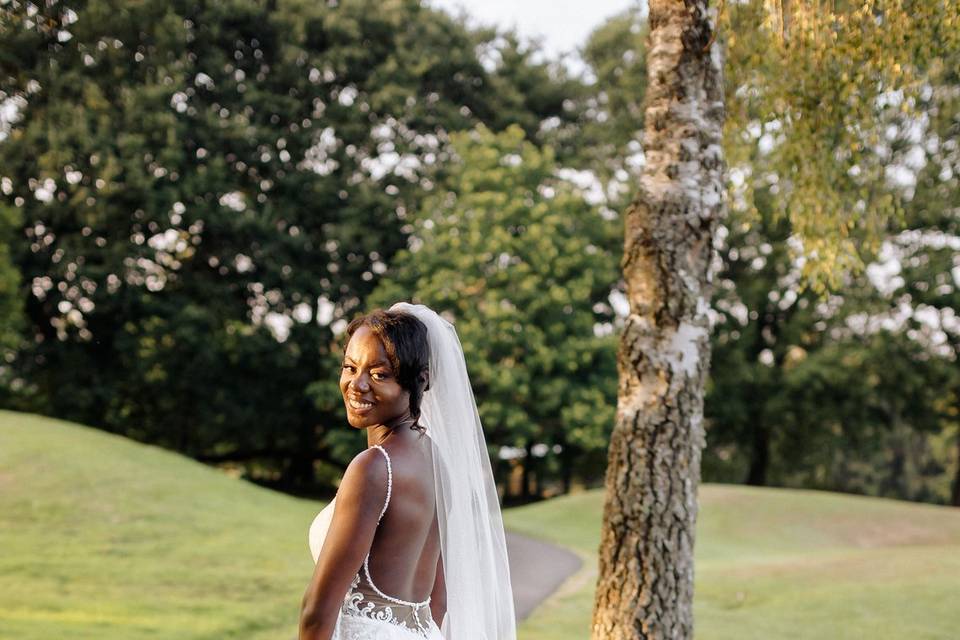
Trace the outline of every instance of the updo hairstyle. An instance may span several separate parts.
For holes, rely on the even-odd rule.
[[[398,384],[409,393],[409,409],[414,422],[411,428],[423,434],[426,430],[420,423],[422,394],[430,388],[429,381],[420,379],[421,374],[428,371],[430,353],[426,327],[418,318],[406,312],[376,309],[368,313],[354,318],[346,328],[346,344],[360,326],[367,326],[382,342],[397,379]]]

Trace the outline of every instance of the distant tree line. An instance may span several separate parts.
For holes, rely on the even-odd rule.
[[[361,311],[402,299],[427,303],[456,319],[505,497],[520,501],[601,481],[616,405],[616,342],[622,326],[622,216],[640,176],[646,22],[634,11],[615,17],[594,32],[582,52],[590,77],[576,77],[509,32],[470,28],[416,1],[117,3],[93,0],[37,7],[11,2],[0,11],[0,196],[0,401],[4,407],[61,417],[167,447],[214,464],[240,466],[250,478],[298,491],[332,486],[363,439],[347,428],[337,385],[344,324]],[[868,275],[845,268],[827,297],[803,287],[803,262],[791,248],[797,241],[774,176],[790,161],[764,152],[777,127],[748,109],[732,112],[727,127],[741,134],[731,164],[731,212],[715,250],[717,273],[703,479],[835,489],[960,504],[956,480],[960,467],[960,328],[956,326],[958,164],[957,78],[946,73],[910,114],[891,107],[883,117],[889,152],[868,158],[877,171],[916,156],[912,118],[919,112],[942,143],[924,146],[925,161],[901,210],[911,232],[892,231]],[[731,62],[729,93],[756,76],[748,51]],[[878,275],[895,252],[902,269],[881,286]]]

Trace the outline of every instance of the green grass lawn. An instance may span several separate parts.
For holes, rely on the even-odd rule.
[[[306,539],[307,529],[322,503],[288,497],[231,477],[173,453],[88,428],[36,416],[0,411],[0,638],[130,640],[145,638],[188,640],[231,638],[289,640],[295,636],[299,603],[313,567]],[[702,487],[697,543],[696,617],[698,638],[955,638],[960,622],[960,510],[826,493],[709,485]],[[506,511],[507,527],[570,547],[585,557],[585,566],[521,626],[520,640],[582,639],[588,634],[601,506],[601,495],[595,491]]]
[[[822,492],[705,484],[701,489],[696,545],[695,620],[697,638],[710,640],[764,638],[854,639],[960,638],[960,509]],[[584,568],[521,625],[521,640],[559,640],[588,638],[602,502],[602,492],[590,492],[506,511],[506,527],[573,548],[585,558]]]
[[[66,638],[73,640],[202,639],[289,640],[296,637],[299,604],[313,568],[306,532],[321,503],[292,498],[237,479],[176,454],[93,429],[31,415],[0,411],[0,638],[31,640]]]

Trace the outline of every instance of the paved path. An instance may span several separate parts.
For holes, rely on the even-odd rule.
[[[548,596],[556,590],[565,579],[577,571],[582,565],[581,559],[572,552],[554,545],[511,532],[506,532],[506,538],[515,607],[518,620],[523,620]]]

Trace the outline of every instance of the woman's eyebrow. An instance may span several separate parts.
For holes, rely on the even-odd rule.
[[[369,365],[373,367],[378,366],[387,366],[389,363],[383,360],[379,360]],[[345,355],[344,360],[349,360],[352,362],[356,362],[350,357]]]

